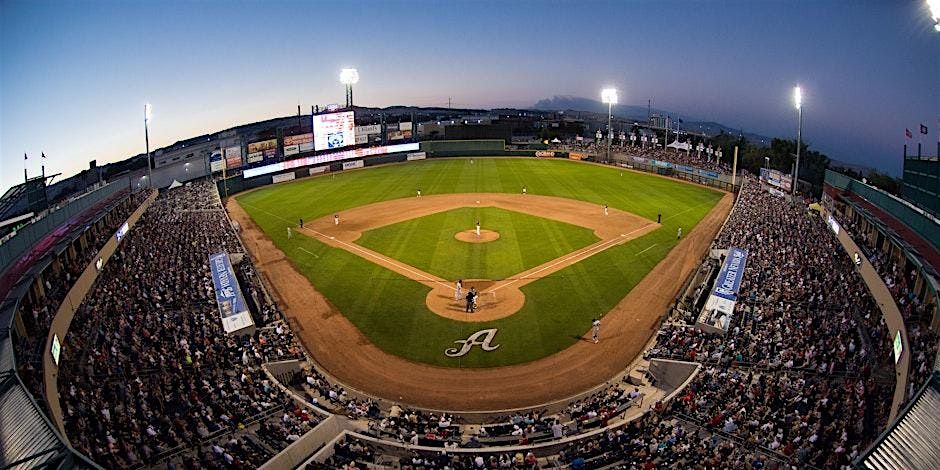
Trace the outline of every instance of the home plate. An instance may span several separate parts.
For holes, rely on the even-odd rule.
[[[329,238],[330,240],[334,240],[335,238],[334,236],[330,236]]]

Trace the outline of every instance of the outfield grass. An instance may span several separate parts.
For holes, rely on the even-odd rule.
[[[267,187],[235,197],[278,247],[288,255],[300,272],[376,345],[386,351],[414,361],[453,367],[486,367],[515,364],[535,360],[573,345],[590,327],[590,318],[603,316],[639,282],[677,243],[675,232],[679,226],[688,234],[722,196],[720,192],[655,176],[565,160],[490,158],[430,160],[344,173]],[[486,192],[518,193],[526,185],[529,193],[575,199],[616,208],[654,221],[660,211],[663,216],[662,227],[651,233],[603,252],[522,287],[527,302],[517,314],[488,323],[467,323],[446,319],[429,311],[424,303],[429,288],[352,254],[303,236],[287,241],[285,228],[301,217],[310,220],[347,209],[384,200],[412,197],[419,186],[424,194]],[[447,358],[442,352],[456,341],[484,328],[498,328],[498,350],[483,353],[478,347],[460,359]]]
[[[461,279],[483,279],[500,280],[542,264],[600,240],[590,229],[571,224],[493,207],[466,207],[434,214],[366,231],[356,243],[448,280]],[[453,235],[473,228],[478,219],[486,230],[497,231],[501,237],[497,240],[480,244],[457,241]]]

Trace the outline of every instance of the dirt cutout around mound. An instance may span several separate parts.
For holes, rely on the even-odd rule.
[[[498,410],[534,406],[582,392],[615,376],[640,353],[658,327],[659,318],[672,302],[685,279],[698,265],[731,209],[733,201],[732,194],[726,194],[685,238],[604,317],[600,343],[594,344],[586,337],[565,350],[526,364],[482,369],[449,368],[416,363],[382,351],[371,342],[297,271],[281,251],[277,249],[234,198],[229,198],[226,205],[232,217],[242,228],[241,237],[258,270],[267,280],[298,337],[319,367],[344,385],[372,395],[415,406],[433,409],[464,411]]]
[[[331,246],[342,249],[432,288],[426,298],[427,308],[439,315],[456,321],[479,322],[492,321],[512,315],[521,309],[525,301],[522,287],[600,252],[648,233],[661,225],[630,213],[614,209],[604,210],[603,206],[575,200],[546,196],[493,193],[467,193],[428,196],[390,200],[358,207],[314,220],[297,232],[313,237]],[[495,283],[486,290],[480,289],[476,310],[473,314],[466,312],[465,301],[455,298],[455,280],[444,279],[355,243],[365,231],[462,207],[495,207],[568,223],[591,229],[601,240]]]
[[[477,235],[476,230],[472,229],[459,232],[455,234],[455,239],[462,242],[473,243],[488,243],[499,239],[500,237],[499,233],[494,231],[481,229],[479,235]]]

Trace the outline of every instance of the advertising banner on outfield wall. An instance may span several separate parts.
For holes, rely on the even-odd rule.
[[[326,166],[318,166],[320,167],[315,167],[309,168],[308,172],[311,176],[313,175],[325,173],[328,169],[330,167]]]
[[[356,140],[355,135],[354,112],[350,111],[335,113],[313,115],[314,141],[315,151],[337,149],[355,144]]]
[[[411,139],[413,135],[413,122],[403,122],[399,124],[399,131],[401,132],[404,139]]]
[[[582,160],[585,158],[585,154],[581,153],[571,152],[569,152],[569,159],[576,160]]]
[[[255,163],[263,160],[264,157],[263,152],[255,152],[253,153],[248,153],[246,160],[248,164],[252,163]]]
[[[210,255],[209,261],[217,303],[224,331],[230,333],[253,325],[253,322],[227,253],[222,252]]]
[[[362,160],[354,160],[356,161],[346,162],[342,163],[343,170],[347,170],[351,169],[362,168],[364,167],[364,161]]]
[[[285,170],[356,158],[362,158],[387,154],[404,152],[417,151],[420,147],[419,143],[409,143],[406,144],[370,147],[358,149],[327,153],[280,162],[246,170],[243,174],[243,178],[251,178],[261,175],[284,171]]]
[[[258,152],[262,152],[268,150],[276,149],[277,145],[277,139],[270,139],[267,140],[251,143],[248,144],[248,152],[249,154]]]
[[[233,169],[238,168],[242,166],[241,146],[232,146],[224,149],[224,156],[225,164],[227,169]]]
[[[287,156],[294,155],[299,153],[311,151],[314,149],[313,140],[314,138],[313,133],[304,133],[306,134],[292,135],[288,135],[284,136],[284,155]]]
[[[412,161],[417,160],[421,160],[426,159],[426,152],[417,152],[415,153],[408,153],[407,156],[407,160]]]
[[[272,176],[272,182],[276,184],[276,183],[280,183],[290,181],[295,179],[295,173],[291,172],[289,173],[285,173]]]
[[[224,168],[224,162],[222,157],[222,153],[221,149],[214,149],[210,157],[210,169],[212,173],[220,171]]]

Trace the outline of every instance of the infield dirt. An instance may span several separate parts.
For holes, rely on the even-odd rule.
[[[696,268],[732,207],[732,194],[726,194],[683,240],[603,318],[600,344],[593,344],[587,338],[560,352],[526,364],[482,369],[447,368],[416,363],[385,352],[374,345],[294,268],[290,261],[270,240],[232,197],[227,202],[228,211],[242,228],[241,237],[258,270],[266,277],[290,323],[315,362],[328,373],[350,387],[387,399],[426,408],[469,411],[503,409],[532,406],[576,394],[608,380],[626,367],[641,351],[658,327],[659,319],[673,301],[684,280]],[[409,198],[382,203],[400,202],[405,205],[391,213],[398,221],[420,216],[402,211],[416,203]],[[624,233],[611,222],[609,230],[578,223],[594,229],[601,238],[612,239]],[[345,225],[345,214],[343,220],[346,243],[354,241],[365,226]],[[448,300],[453,303],[453,291],[448,284],[437,296],[449,291]],[[329,228],[330,218],[325,218],[322,225],[315,223],[314,228]],[[657,224],[638,224],[639,229],[653,230]],[[565,266],[584,258],[571,257]],[[450,201],[447,208],[453,208],[456,201]],[[490,291],[493,286],[479,286]]]

